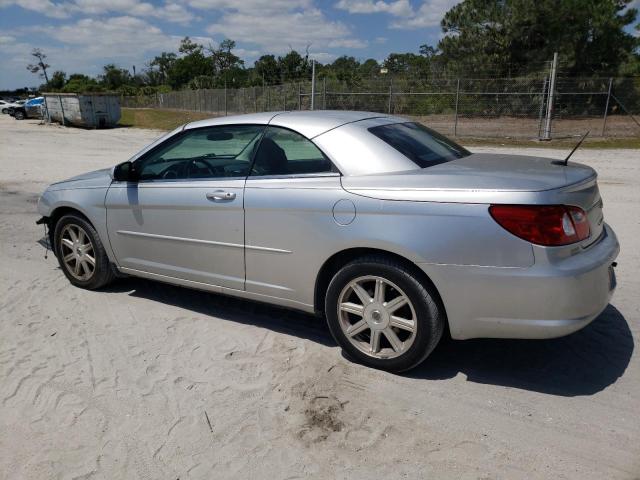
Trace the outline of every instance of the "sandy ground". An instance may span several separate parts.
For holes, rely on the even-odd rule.
[[[289,311],[136,279],[122,280],[101,293],[74,289],[64,278],[52,254],[45,260],[35,208],[38,193],[50,182],[125,160],[160,133],[141,130],[90,131],[50,126],[0,117],[0,479],[111,479],[290,478],[521,478],[640,479],[640,358],[633,344],[640,332],[640,241],[640,151],[582,150],[575,157],[599,170],[606,217],[618,233],[622,244],[618,270],[619,287],[612,304],[591,326],[571,336],[551,341],[480,340],[442,343],[423,366],[403,377],[353,365],[343,358],[321,320]],[[541,150],[545,155],[562,157],[565,151]]]

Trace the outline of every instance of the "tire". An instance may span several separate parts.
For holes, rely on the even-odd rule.
[[[115,276],[103,245],[95,229],[85,218],[77,214],[66,214],[56,223],[54,233],[54,245],[55,253],[61,268],[68,280],[75,286],[86,289],[93,290],[98,289],[113,281]]]
[[[17,120],[21,120],[25,119],[25,114],[21,111],[19,110],[14,113],[14,118]]]
[[[6,108],[5,108],[1,110],[2,114],[6,114],[8,113],[8,109]]]
[[[444,310],[440,305],[434,287],[419,280],[413,272],[402,263],[385,256],[366,256],[350,262],[337,272],[329,284],[325,301],[325,312],[330,331],[347,356],[359,363],[375,368],[397,373],[412,369],[426,359],[441,339],[446,321]]]

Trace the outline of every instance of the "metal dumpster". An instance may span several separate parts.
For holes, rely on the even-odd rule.
[[[44,93],[45,102],[45,117],[62,124],[90,128],[106,128],[116,126],[121,116],[119,96],[112,94],[88,93],[83,94],[69,93]]]

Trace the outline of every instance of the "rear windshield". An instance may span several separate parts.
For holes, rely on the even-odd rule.
[[[423,168],[471,155],[466,149],[436,132],[418,123],[408,122],[371,127],[367,130],[406,156],[421,168]]]

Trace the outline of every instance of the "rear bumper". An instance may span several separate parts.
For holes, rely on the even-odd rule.
[[[464,339],[485,337],[538,339],[560,337],[574,332],[586,326],[600,314],[608,304],[615,288],[615,276],[612,265],[619,252],[619,244],[612,229],[607,225],[600,240],[586,250],[553,264],[536,264],[527,268],[506,268],[448,265],[419,264],[436,285],[442,298],[447,314],[452,337],[456,339]]]

